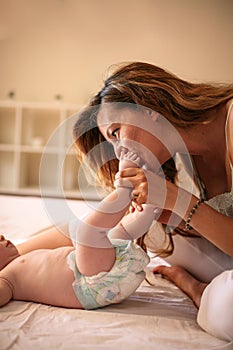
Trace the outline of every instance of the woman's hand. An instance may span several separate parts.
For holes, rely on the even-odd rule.
[[[129,187],[129,184],[134,188],[132,192],[132,199],[137,205],[139,210],[141,204],[146,203],[152,204],[159,208],[168,210],[172,211],[176,201],[177,193],[177,186],[168,181],[163,177],[141,168],[127,168],[127,169],[120,171],[116,176],[115,186],[118,187],[118,186]]]
[[[171,217],[172,213],[170,210],[162,209],[161,210],[156,220],[157,221],[163,224],[168,224],[169,221]],[[129,209],[130,213],[132,213],[136,210],[139,211],[143,211],[143,207],[140,203],[140,205],[137,204],[137,199],[133,200]]]
[[[116,176],[115,186],[133,187],[132,196],[132,204],[134,208],[140,211],[142,210],[142,204],[145,203],[154,205],[156,207],[162,209],[156,220],[162,223],[168,224],[169,226],[176,227],[181,224],[182,219],[186,220],[185,216],[190,212],[191,208],[189,208],[192,195],[181,188],[179,188],[174,184],[167,180],[163,177],[147,170],[140,168],[129,168],[119,172]]]

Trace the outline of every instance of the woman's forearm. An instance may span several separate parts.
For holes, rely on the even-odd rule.
[[[42,232],[26,241],[16,246],[18,250],[21,255],[37,249],[53,249],[64,246],[71,246],[73,245],[68,235],[68,225],[64,225],[63,227],[59,229],[54,226],[49,228],[45,228]],[[61,231],[62,228],[62,233]]]
[[[217,211],[205,203],[201,203],[198,207],[195,212],[191,217],[190,226],[204,237],[210,241],[216,246],[227,254],[233,257],[233,218],[222,214]],[[184,190],[178,203],[174,208],[176,213],[186,221],[192,209],[199,199],[185,191]]]

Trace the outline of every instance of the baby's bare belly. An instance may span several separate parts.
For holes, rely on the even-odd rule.
[[[9,265],[10,271],[10,279],[14,287],[14,299],[19,300],[23,300],[39,302],[52,305],[76,308],[80,308],[81,306],[73,290],[72,285],[74,278],[73,272],[69,267],[67,263],[67,255],[75,248],[71,247],[63,247],[52,250],[38,250],[31,252],[16,259]]]

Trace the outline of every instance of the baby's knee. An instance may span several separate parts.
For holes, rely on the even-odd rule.
[[[233,340],[233,274],[233,270],[229,270],[231,271],[226,271],[214,278],[212,282],[206,287],[202,296],[200,307],[198,314],[197,319],[198,324],[206,331],[216,337],[225,340],[229,341]]]

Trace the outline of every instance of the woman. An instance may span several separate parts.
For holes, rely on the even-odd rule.
[[[129,140],[137,145],[142,144],[144,153],[149,155],[147,160],[150,166],[150,157],[154,156],[152,169],[126,169],[119,174],[118,184],[127,186],[129,182],[133,185],[136,204],[140,209],[142,203],[148,202],[162,209],[159,220],[165,228],[165,237],[169,237],[171,243],[164,253],[171,254],[170,261],[186,268],[202,282],[196,280],[182,269],[158,267],[156,271],[168,277],[193,298],[199,309],[198,322],[205,330],[218,337],[228,340],[233,340],[232,319],[233,279],[232,275],[233,261],[233,236],[232,181],[231,164],[233,157],[233,142],[232,138],[233,122],[233,109],[231,109],[233,96],[233,86],[216,86],[205,84],[193,84],[184,81],[158,67],[143,63],[132,63],[119,68],[106,80],[104,88],[92,99],[89,106],[81,114],[74,133],[77,140],[76,144],[81,158],[90,155],[92,170],[99,170],[99,179],[106,187],[110,187],[113,183],[117,168],[114,152],[114,148],[118,151],[118,147],[131,146]],[[180,149],[171,137],[168,149],[164,146],[163,137],[169,137],[164,126],[165,120],[169,121],[181,136],[195,166],[195,179],[200,188],[192,193],[180,187],[190,188],[187,174],[184,170],[185,164],[181,161],[174,166],[175,154],[179,156]],[[33,249],[50,248],[71,244],[70,240],[55,229],[18,247],[21,254]],[[131,124],[133,115],[141,115],[154,123],[154,129],[161,130],[157,136]],[[161,233],[161,229],[153,228],[145,241],[149,247]],[[114,128],[108,129],[107,117],[114,115]],[[134,105],[134,110],[123,108],[117,109],[119,103]],[[166,177],[166,182],[161,177],[161,173],[160,163]],[[146,111],[142,111],[137,105],[146,107]],[[110,103],[111,111],[105,108]],[[125,140],[121,144],[116,140]],[[90,152],[94,148],[98,152]],[[115,146],[109,147],[109,143]]]
[[[101,164],[99,177],[107,187],[115,175],[115,161],[111,160],[113,149],[106,150],[105,140],[112,144],[116,153],[122,148],[128,148],[137,152],[142,159],[146,153],[148,169],[127,169],[119,173],[116,184],[123,186],[130,182],[133,186],[137,207],[146,202],[163,209],[159,221],[167,226],[166,234],[171,240],[171,256],[166,259],[173,264],[178,264],[185,268],[201,281],[196,280],[182,269],[176,268],[159,267],[154,271],[163,274],[172,280],[192,298],[199,309],[198,320],[200,326],[215,336],[229,340],[233,340],[233,205],[233,107],[233,85],[215,86],[207,84],[193,84],[184,81],[158,67],[143,63],[132,63],[118,69],[106,80],[104,88],[91,100],[89,108],[83,111],[82,118],[87,120],[85,130],[80,130],[79,122],[76,129],[76,135],[84,134],[76,141],[81,158],[87,154],[91,157],[92,169],[98,170]],[[181,187],[190,187],[184,177],[188,178],[184,171],[185,164],[180,159],[176,166],[181,169],[177,175],[173,160],[184,151],[174,134],[165,133],[168,127],[167,120],[171,123],[184,142],[194,167],[194,177],[199,188],[194,190],[192,194]],[[162,231],[157,228],[152,229],[145,242],[151,249],[151,243],[156,243]],[[166,196],[164,189],[164,182],[161,178],[160,165],[162,163],[166,177]],[[99,144],[98,152],[89,152]],[[158,134],[149,128],[159,129]],[[145,125],[146,118],[151,122]]]

